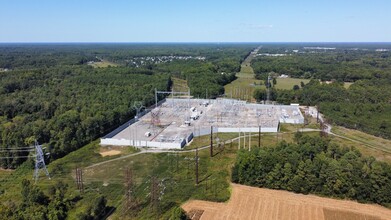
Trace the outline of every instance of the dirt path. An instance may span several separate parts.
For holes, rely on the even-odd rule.
[[[387,220],[391,219],[391,210],[377,205],[361,204],[353,201],[332,199],[311,195],[296,194],[291,192],[252,187],[236,184],[232,184],[232,195],[230,200],[226,203],[217,203],[204,201],[194,200],[189,201],[181,206],[187,212],[194,210],[204,210],[200,220],[213,219],[261,219],[265,220],[272,219],[291,220],[311,219],[320,220],[343,219],[354,220],[352,219]]]

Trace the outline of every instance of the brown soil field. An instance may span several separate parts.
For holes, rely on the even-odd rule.
[[[232,192],[231,199],[226,203],[219,203],[195,200],[190,200],[181,206],[188,213],[194,213],[195,211],[203,214],[196,219],[207,220],[212,219],[216,220],[221,219],[258,219],[267,220],[271,219],[288,220],[301,220],[305,219],[314,220],[338,220],[342,219],[351,220],[391,220],[391,210],[378,205],[362,204],[352,201],[327,198],[311,195],[296,194],[291,192],[252,187],[236,184],[232,184]]]
[[[121,154],[121,151],[117,150],[110,150],[108,151],[100,152],[100,153],[103,157],[107,156],[111,156]]]

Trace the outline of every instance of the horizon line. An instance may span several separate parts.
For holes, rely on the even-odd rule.
[[[191,43],[196,44],[205,44],[209,43],[218,44],[231,43],[254,44],[265,43],[263,44],[272,43],[338,43],[384,43],[389,44],[391,41],[264,41],[266,42],[258,41],[260,42],[252,41],[196,41],[148,41],[142,42],[144,41],[121,41],[117,42],[113,41],[57,41],[33,41],[29,42],[25,41],[18,42],[0,42],[0,44],[180,44],[182,43],[187,44]]]

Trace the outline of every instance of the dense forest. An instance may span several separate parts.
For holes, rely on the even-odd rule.
[[[24,71],[14,71],[1,75],[2,90],[0,96],[2,100],[0,108],[0,116],[1,146],[9,151],[2,151],[2,157],[10,157],[0,161],[2,167],[13,168],[23,161],[23,152],[17,151],[18,148],[29,146],[35,138],[41,143],[48,143],[52,158],[58,158],[84,145],[129,119],[134,113],[132,106],[134,101],[143,101],[146,105],[154,103],[154,89],[167,90],[170,86],[170,77],[166,74],[158,74],[148,75],[135,73],[125,68],[92,69],[86,66],[79,66],[73,67],[63,66],[45,69]]]
[[[253,45],[245,45],[225,44],[221,45],[165,44],[63,44],[1,44],[0,49],[0,68],[5,71],[0,72],[0,157],[0,167],[7,168],[14,168],[26,160],[27,152],[17,150],[31,145],[36,138],[38,142],[47,144],[52,159],[59,158],[101,136],[134,116],[135,112],[132,108],[134,101],[142,101],[145,106],[150,106],[154,100],[154,89],[163,90],[171,90],[171,76],[187,79],[192,95],[204,97],[207,93],[209,97],[216,97],[224,93],[224,85],[235,79],[235,72],[239,70],[240,63],[251,50]],[[133,57],[147,56],[152,57],[161,55],[168,56],[202,56],[206,59],[178,60],[173,59],[163,63],[146,63],[142,66],[136,67],[128,65],[127,61]],[[94,68],[87,63],[104,60],[118,63],[119,67]]]
[[[308,78],[312,79],[309,84],[296,85],[290,90],[278,90],[273,87],[274,83],[270,83],[270,96],[271,100],[284,104],[288,104],[293,102],[305,105],[318,106],[329,122],[350,128],[358,129],[371,134],[385,138],[391,139],[391,93],[391,53],[388,51],[380,52],[373,49],[369,50],[360,49],[353,50],[346,48],[327,51],[319,51],[316,53],[300,47],[296,53],[290,53],[286,56],[274,57],[260,56],[252,62],[258,78],[265,79],[270,75],[274,77],[284,74],[294,77],[301,78]],[[259,101],[266,99],[266,89],[260,89],[254,92],[254,97]],[[273,53],[288,53],[286,49],[282,52],[280,48],[271,47],[264,50]],[[355,81],[350,87],[346,88],[343,83]],[[321,80],[332,80],[326,83]],[[264,53],[263,48],[261,53]]]
[[[377,51],[373,47],[378,48],[382,47],[391,48],[389,44],[382,45],[374,44],[351,45],[354,46],[359,46],[359,48],[345,48],[348,46],[341,47],[341,45],[326,44],[324,48],[322,47],[313,47],[311,44],[302,46],[298,45],[294,47],[294,44],[287,47],[280,45],[267,45],[262,48],[258,57],[252,61],[252,66],[257,77],[261,79],[270,72],[274,72],[291,76],[297,78],[304,78],[308,79],[312,78],[324,81],[334,80],[342,82],[353,82],[362,79],[370,79],[374,77],[378,77],[391,72],[391,55],[390,51]]]
[[[257,148],[250,151],[243,150],[238,153],[237,160],[232,171],[232,181],[237,183],[274,189],[281,189],[306,194],[310,193],[334,197],[351,199],[363,202],[375,203],[387,206],[391,206],[391,166],[384,162],[377,161],[372,157],[365,157],[357,150],[338,146],[329,142],[329,140],[316,137],[305,136],[298,132],[295,137],[297,142],[293,143],[281,142],[276,148]]]

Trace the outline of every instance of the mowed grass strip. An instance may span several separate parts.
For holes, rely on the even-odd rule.
[[[171,79],[173,82],[172,90],[175,92],[188,92],[189,90],[189,88],[186,80],[175,77],[172,77]]]
[[[253,95],[254,91],[258,88],[261,88],[262,83],[263,84],[262,80],[259,80],[255,79],[255,77],[253,69],[250,65],[251,61],[253,57],[251,56],[250,56],[241,64],[241,68],[240,72],[236,74],[237,79],[232,82],[228,84],[224,87],[226,97],[244,100],[252,102],[255,102],[255,98],[254,100]]]
[[[379,160],[384,161],[391,163],[391,140],[389,140],[378,137],[359,131],[338,126],[335,126],[331,131],[337,135],[343,136],[341,137],[331,135],[331,141],[342,146],[350,147],[354,147],[358,149],[361,153],[367,156],[372,156]]]

